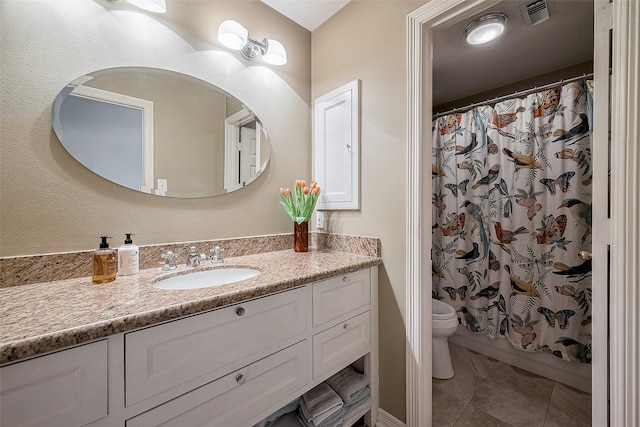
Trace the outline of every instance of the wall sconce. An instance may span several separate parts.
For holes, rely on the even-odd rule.
[[[507,15],[500,13],[494,13],[481,16],[470,22],[465,28],[463,33],[468,43],[473,45],[489,43],[499,37],[503,32],[505,28],[507,20]]]
[[[221,23],[218,30],[218,39],[222,44],[230,49],[239,50],[243,57],[250,60],[255,58],[260,51],[264,61],[273,65],[283,65],[287,63],[287,53],[284,47],[279,41],[265,38],[260,42],[249,38],[248,31],[245,27],[233,20],[226,20]]]
[[[131,4],[140,8],[146,10],[156,13],[166,13],[167,8],[166,7],[166,0],[126,0]]]

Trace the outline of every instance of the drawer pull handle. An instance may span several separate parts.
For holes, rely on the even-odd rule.
[[[236,312],[237,316],[243,316],[245,313],[245,309],[242,307],[238,307],[235,312]]]
[[[244,383],[246,379],[242,374],[237,374],[235,378],[236,382],[240,385],[244,384]]]
[[[343,327],[345,330],[349,328],[349,324],[348,323],[344,323],[346,324],[343,324]]]
[[[345,276],[344,275],[342,281],[346,283],[350,282],[351,279],[349,278],[351,277]]]

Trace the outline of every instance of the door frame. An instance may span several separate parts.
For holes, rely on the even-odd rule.
[[[228,192],[235,191],[243,186],[242,182],[237,182],[240,167],[239,160],[240,156],[237,149],[238,143],[240,136],[240,127],[256,119],[256,156],[258,159],[260,155],[260,140],[261,128],[257,121],[254,114],[243,107],[241,110],[233,114],[225,119],[225,132],[224,177],[224,189]],[[257,174],[259,174],[260,166],[256,167]]]
[[[593,375],[593,388],[610,388],[610,425],[639,425],[640,419],[639,410],[634,399],[640,395],[640,350],[638,340],[640,329],[640,285],[638,261],[640,257],[640,148],[636,143],[640,138],[640,125],[636,120],[639,113],[639,97],[640,80],[636,66],[640,59],[640,3],[621,0],[614,0],[613,13],[612,105],[611,110],[611,186],[617,190],[611,195],[611,259],[609,313],[609,382],[602,384],[603,375]],[[407,184],[406,269],[406,423],[408,427],[430,426],[432,414],[431,403],[431,262],[424,262],[431,249],[431,229],[424,225],[431,225],[431,200],[421,183],[427,179],[431,163],[431,132],[422,132],[422,122],[432,117],[431,89],[432,85],[432,67],[422,65],[431,63],[432,51],[431,30],[449,20],[468,17],[499,2],[495,0],[432,0],[407,16],[407,68],[408,74],[407,113]],[[606,361],[600,361],[596,366],[606,366]],[[639,235],[628,235],[632,229]]]

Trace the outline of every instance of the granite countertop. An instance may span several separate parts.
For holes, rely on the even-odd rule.
[[[204,261],[199,268],[188,268],[183,265],[171,272],[163,272],[160,267],[142,270],[135,276],[118,276],[114,282],[96,285],[91,283],[91,277],[87,277],[26,285],[0,289],[0,365],[18,360],[147,326],[277,292],[341,274],[381,264],[381,258],[343,252],[312,250],[306,253],[295,253],[291,249],[229,258],[220,267]],[[230,266],[250,267],[260,270],[261,275],[239,282],[210,288],[187,290],[163,290],[154,288],[153,284],[165,277],[196,271]]]

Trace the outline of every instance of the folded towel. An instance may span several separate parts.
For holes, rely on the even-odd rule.
[[[371,391],[367,385],[366,387],[361,390],[355,394],[353,396],[350,403],[348,405],[344,405],[345,409],[347,407],[358,405],[368,397],[371,395]]]
[[[270,427],[300,427],[301,425],[295,412],[290,412],[274,420]]]
[[[286,414],[296,411],[299,407],[301,398],[297,398],[267,417],[264,421],[265,421],[264,427],[273,427],[275,420],[281,417]]]
[[[345,404],[343,408],[344,408],[346,412],[348,409],[353,407],[358,406],[370,396],[370,388],[367,386],[359,392],[353,395],[352,402],[347,405]]]
[[[321,383],[303,395],[300,403],[302,408],[306,411],[305,417],[307,421],[313,421],[316,426],[320,424],[329,417],[340,410],[343,406],[343,402],[335,391],[330,386],[325,383]]]
[[[364,398],[359,400],[358,402],[343,408],[343,418],[346,419],[352,416],[362,408],[366,406],[367,408],[370,407],[371,399],[370,394],[367,394]]]
[[[342,405],[338,406],[335,406],[328,410],[315,416],[313,416],[306,403],[304,399],[301,399],[300,408],[299,412],[303,415],[306,420],[316,426],[320,425],[324,425],[324,421],[328,419],[332,419],[337,412],[339,414],[342,408]]]
[[[351,403],[355,395],[367,386],[370,383],[368,377],[355,371],[350,365],[329,378],[326,382],[328,384],[335,390],[342,399],[345,405]]]
[[[342,408],[335,412],[329,417],[324,420],[318,424],[313,421],[309,421],[302,413],[303,404],[301,404],[300,410],[298,413],[298,421],[305,427],[342,427],[343,423],[343,419]]]

